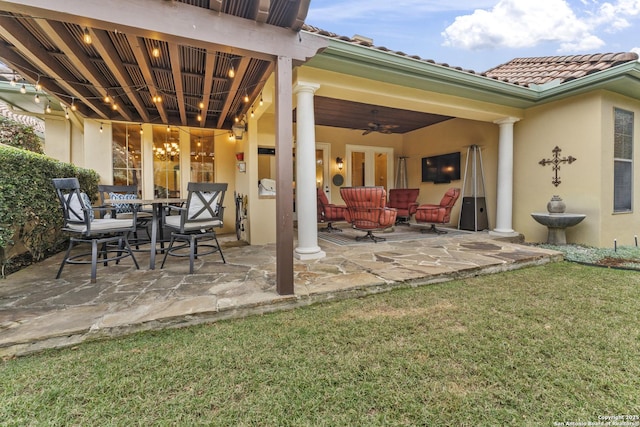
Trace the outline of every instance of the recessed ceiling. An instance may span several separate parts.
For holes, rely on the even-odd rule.
[[[314,96],[314,104],[315,124],[318,125],[362,130],[363,132],[369,130],[371,123],[379,124],[381,128],[386,129],[388,133],[402,134],[448,120],[453,117],[394,108],[371,104],[362,103],[319,96]]]

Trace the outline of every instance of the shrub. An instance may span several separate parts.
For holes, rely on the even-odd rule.
[[[66,236],[59,231],[62,225],[62,217],[59,203],[52,184],[52,178],[67,177],[78,177],[82,190],[95,199],[99,177],[95,171],[84,169],[52,159],[44,155],[0,144],[0,208],[0,264],[3,273],[13,258],[26,252],[36,261],[60,247],[66,240]]]
[[[31,127],[15,122],[7,118],[0,116],[0,142],[10,146],[42,154],[44,154],[41,140]]]

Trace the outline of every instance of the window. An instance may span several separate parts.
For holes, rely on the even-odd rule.
[[[154,177],[154,194],[156,198],[176,197],[180,197],[180,130],[176,127],[153,126]]]
[[[139,131],[137,126],[119,123],[113,123],[112,128],[113,138],[112,142],[113,160],[113,185],[137,185],[140,192],[141,188],[141,140]]]
[[[192,129],[190,136],[190,142],[191,176],[190,181],[195,182],[206,182],[211,183],[215,182],[214,167],[214,134],[213,130],[199,129]]]
[[[616,108],[614,110],[614,212],[630,212],[632,209],[633,155],[633,129],[634,113]]]

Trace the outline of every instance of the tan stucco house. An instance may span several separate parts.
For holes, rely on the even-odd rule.
[[[377,185],[394,188],[399,159],[406,163],[408,187],[420,188],[419,203],[437,203],[448,188],[469,183],[469,152],[481,155],[482,195],[485,201],[489,232],[499,235],[523,235],[527,242],[545,242],[547,230],[531,218],[531,212],[544,212],[551,196],[560,195],[567,204],[567,211],[586,214],[586,220],[567,230],[568,241],[592,245],[631,244],[640,227],[640,186],[633,185],[640,173],[633,144],[640,139],[640,65],[637,54],[627,53],[517,59],[481,74],[386,49],[363,37],[341,37],[304,24],[310,0],[237,0],[113,1],[53,2],[42,0],[0,0],[0,60],[16,73],[4,79],[0,98],[22,110],[35,114],[45,121],[45,150],[50,156],[98,171],[104,183],[137,183],[144,197],[185,194],[188,181],[229,182],[226,232],[234,231],[233,195],[247,196],[247,211],[242,238],[253,244],[276,243],[278,254],[277,276],[281,294],[292,290],[292,258],[311,259],[324,256],[317,239],[315,187],[322,187],[334,203],[341,203],[340,186]],[[427,157],[460,152],[461,178],[439,183],[423,180],[423,161]],[[258,182],[265,179],[275,180],[276,195],[261,193]],[[460,218],[462,202],[455,205],[454,224]],[[479,193],[464,185],[462,197]]]

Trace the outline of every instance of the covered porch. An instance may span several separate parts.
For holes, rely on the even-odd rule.
[[[235,234],[222,235],[221,240],[227,264],[210,255],[197,260],[195,274],[188,274],[188,262],[170,259],[164,269],[148,270],[148,255],[143,252],[136,253],[141,269],[136,271],[129,259],[118,265],[100,266],[98,270],[98,284],[90,284],[88,266],[66,266],[61,279],[55,279],[62,253],[11,275],[0,285],[0,357],[28,354],[45,349],[76,345],[86,340],[117,336],[140,331],[185,326],[290,309],[315,303],[363,296],[405,287],[413,287],[479,275],[499,272],[561,260],[559,253],[496,238],[486,232],[472,233],[459,232],[441,235],[425,235],[416,230],[416,240],[340,245],[319,238],[319,243],[326,256],[319,259],[294,262],[295,294],[279,295],[277,291],[276,244],[247,246],[236,240]]]

